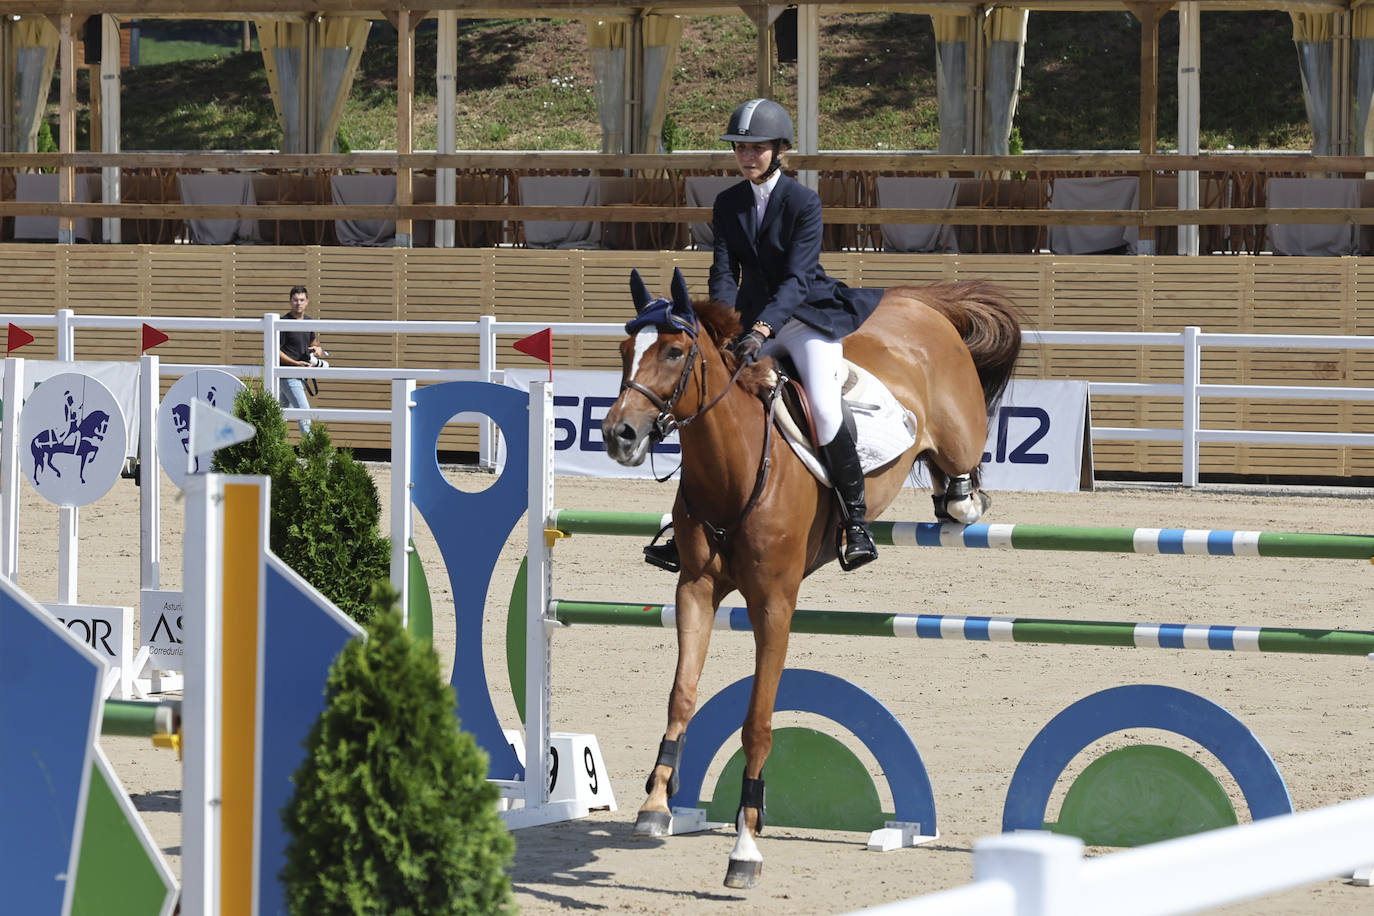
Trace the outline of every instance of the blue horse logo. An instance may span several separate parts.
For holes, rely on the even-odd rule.
[[[65,436],[53,430],[43,430],[34,437],[31,443],[31,450],[34,462],[34,482],[38,483],[40,471],[45,464],[58,477],[63,476],[53,461],[53,457],[58,454],[71,454],[80,458],[79,475],[81,482],[85,484],[84,471],[88,463],[96,458],[109,427],[110,415],[104,411],[93,410],[77,423],[74,419]]]

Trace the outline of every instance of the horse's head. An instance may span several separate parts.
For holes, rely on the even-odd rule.
[[[81,425],[82,436],[104,440],[108,430],[110,417],[108,413],[100,410],[93,410],[86,416]]]
[[[689,380],[693,362],[700,353],[700,322],[687,293],[686,282],[676,269],[671,286],[672,299],[651,298],[637,271],[632,271],[630,286],[637,315],[624,326],[628,337],[620,344],[622,360],[622,379],[620,395],[603,421],[602,432],[609,455],[623,465],[636,466],[642,463],[650,448],[670,431],[674,412]]]

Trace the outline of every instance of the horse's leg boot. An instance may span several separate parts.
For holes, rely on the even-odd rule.
[[[680,785],[678,776],[685,739],[685,735],[675,740],[662,739],[654,768],[661,764],[670,768],[667,789],[667,794],[670,800],[677,793]],[[662,837],[670,835],[672,817],[670,811],[641,810],[637,815],[632,835],[636,837]],[[652,792],[653,784],[653,768],[646,782],[646,793]]]
[[[748,889],[757,886],[761,876],[762,858],[752,837],[763,832],[765,820],[764,782],[762,775],[757,779],[742,777],[740,806],[737,810],[736,824],[738,833],[736,843],[731,853],[724,883],[727,888]],[[743,814],[746,807],[758,809],[758,816],[752,836]]]
[[[975,487],[971,475],[965,474],[950,478],[946,491],[938,497],[933,497],[936,502],[936,515],[943,520],[965,525],[973,524],[978,521],[990,506],[991,498],[983,491]]]
[[[831,442],[821,447],[840,504],[843,523],[838,555],[841,567],[847,572],[877,559],[877,551],[866,518],[865,479],[852,435],[846,427],[842,426]]]

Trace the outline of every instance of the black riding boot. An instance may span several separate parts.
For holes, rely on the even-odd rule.
[[[847,571],[863,565],[877,558],[877,551],[866,520],[865,479],[852,435],[843,425],[831,443],[821,447],[841,508],[842,518],[842,544],[839,551],[840,565]]]

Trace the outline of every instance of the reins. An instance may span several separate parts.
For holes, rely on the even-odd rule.
[[[659,442],[674,430],[684,428],[704,415],[719,403],[736,383],[748,364],[741,361],[720,393],[690,416],[679,420],[670,413],[685,393],[694,365],[694,358],[698,357],[701,365],[700,382],[701,402],[706,399],[706,357],[700,346],[695,336],[675,389],[666,400],[633,379],[622,379],[621,389],[631,389],[646,397],[659,413],[653,424],[653,434]],[[765,416],[765,430],[760,462],[753,489],[740,515],[734,523],[724,529],[703,520],[707,531],[722,548],[728,538],[741,527],[757,504],[765,488],[771,466],[771,446],[776,407],[785,378],[779,373],[768,398]],[[686,491],[679,488],[689,515],[695,515],[687,500]],[[661,478],[655,477],[659,483],[671,478],[673,471]]]

